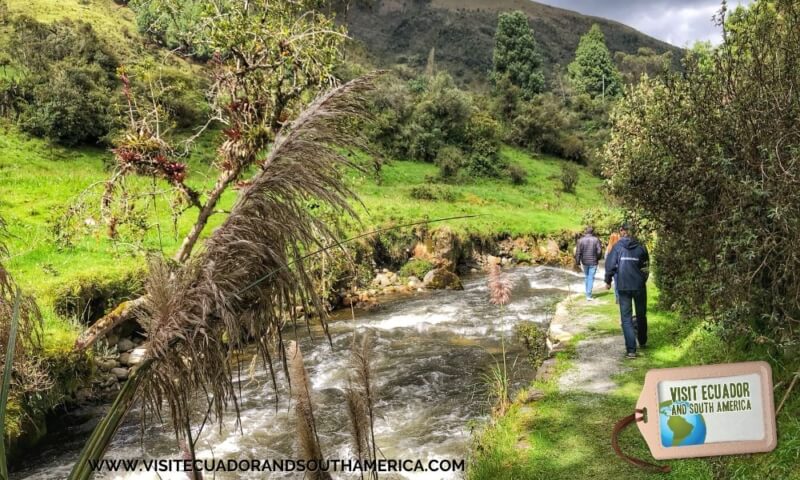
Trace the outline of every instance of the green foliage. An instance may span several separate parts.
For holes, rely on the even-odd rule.
[[[563,192],[574,193],[579,179],[579,174],[578,170],[576,166],[571,164],[563,164],[561,170],[560,179]]]
[[[9,43],[9,50],[13,57],[29,76],[50,73],[53,64],[62,61],[75,63],[96,64],[111,79],[119,63],[110,46],[96,34],[91,24],[85,22],[66,19],[50,23],[44,23],[23,15],[15,18],[12,25],[12,32]]]
[[[371,128],[371,136],[386,152],[399,157],[435,163],[440,166],[442,178],[453,179],[461,167],[468,167],[471,174],[479,176],[498,176],[505,166],[499,155],[501,126],[489,113],[476,107],[473,96],[455,86],[449,74],[443,72],[431,77],[426,76],[416,77],[401,70],[382,85],[374,95],[372,108],[376,118]]]
[[[107,134],[114,124],[114,117],[111,103],[113,96],[106,74],[97,64],[73,64],[69,60],[52,64],[52,71],[46,75],[39,77],[30,92],[31,101],[22,109],[18,120],[21,128],[29,133],[69,146],[99,140]]]
[[[515,185],[522,185],[527,183],[527,171],[523,168],[516,164],[508,165],[508,172],[512,182]]]
[[[409,194],[411,198],[419,200],[428,200],[430,201],[439,200],[447,202],[454,202],[458,200],[459,196],[457,192],[445,186],[439,185],[419,185],[411,188]]]
[[[493,70],[492,75],[494,79],[507,78],[510,84],[520,89],[523,97],[528,99],[543,91],[545,84],[542,69],[542,59],[526,14],[520,11],[501,13],[498,17],[497,29],[495,33],[495,45],[493,55]]]
[[[445,146],[439,150],[435,162],[439,169],[439,177],[444,180],[453,180],[458,174],[465,161],[463,152],[458,147],[452,146]]]
[[[467,125],[472,113],[472,103],[469,94],[457,88],[448,74],[440,73],[431,79],[425,91],[420,97],[413,110],[410,128],[413,133],[409,150],[411,158],[431,162],[435,159],[439,149],[446,144],[457,145],[464,143]]]
[[[577,114],[571,111],[560,98],[549,92],[538,96],[530,102],[521,102],[518,107],[516,115],[511,119],[509,139],[515,143],[540,152],[552,154],[576,161],[585,161],[585,152],[582,140],[573,132],[579,127]]]
[[[515,325],[514,330],[516,336],[525,347],[528,355],[528,359],[531,365],[534,369],[538,369],[548,356],[548,351],[546,343],[547,339],[547,329],[534,322],[522,322]]]
[[[640,47],[635,55],[623,52],[616,52],[614,56],[622,78],[626,84],[633,85],[639,82],[643,75],[650,77],[660,77],[666,74],[670,71],[673,60],[673,55],[670,50],[659,55],[652,48],[644,47]]]
[[[667,302],[689,312],[706,314],[724,327],[731,337],[745,336],[756,343],[765,342],[782,351],[797,351],[800,285],[796,244],[800,234],[800,179],[791,173],[800,160],[800,98],[795,94],[800,86],[800,65],[794,60],[800,56],[800,6],[795,2],[758,0],[746,9],[731,11],[725,22],[725,42],[712,51],[703,46],[688,55],[685,75],[675,76],[664,84],[650,80],[640,83],[615,111],[613,136],[606,153],[611,189],[629,207],[657,226],[656,277]]]
[[[157,43],[172,50],[176,49],[186,54],[192,55],[198,58],[207,58],[210,52],[207,47],[197,36],[203,27],[202,23],[205,11],[210,6],[208,1],[194,0],[132,0],[128,5],[136,14],[136,20],[139,31]]]
[[[571,80],[579,92],[587,93],[593,97],[613,97],[622,94],[622,80],[611,55],[605,43],[605,37],[599,26],[595,24],[581,39],[576,51],[574,61],[567,67]]]
[[[517,263],[522,263],[531,264],[533,261],[533,256],[529,253],[519,249],[514,249],[512,252],[512,256]]]
[[[11,92],[19,98],[8,103],[19,111],[19,125],[29,133],[67,145],[99,141],[114,127],[113,102],[113,76],[118,63],[110,48],[96,34],[90,25],[81,21],[62,20],[47,25],[28,17],[22,16],[14,19],[9,46],[15,65],[20,71],[20,78],[12,88],[7,88],[5,92]]]
[[[435,268],[434,264],[428,260],[420,259],[412,259],[403,265],[398,272],[398,275],[402,277],[409,277],[414,276],[421,279],[425,276],[425,274]]]
[[[90,324],[101,317],[108,311],[126,300],[130,300],[143,293],[145,273],[142,269],[133,271],[106,273],[96,273],[77,276],[65,282],[56,288],[53,294],[54,298],[54,306],[56,313],[64,317],[77,319],[86,324]]]

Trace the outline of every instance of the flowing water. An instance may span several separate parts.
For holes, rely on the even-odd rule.
[[[467,279],[464,291],[437,291],[388,302],[369,312],[358,313],[354,320],[344,311],[330,323],[333,349],[318,330],[312,341],[303,328],[298,336],[312,386],[312,393],[322,449],[327,458],[352,459],[343,391],[347,381],[349,353],[355,327],[359,334],[369,332],[374,342],[373,367],[378,387],[375,429],[377,445],[387,459],[464,459],[468,452],[471,427],[485,417],[489,409],[483,376],[501,357],[501,338],[506,344],[508,365],[512,367],[516,386],[529,382],[534,374],[512,329],[521,321],[547,322],[555,303],[570,292],[582,291],[582,275],[542,266],[513,269],[505,273],[513,285],[511,302],[502,309],[489,303],[485,277]],[[212,424],[206,427],[196,449],[198,459],[289,459],[297,457],[287,393],[279,393],[277,402],[267,373],[259,366],[253,378],[242,380],[241,425],[237,427],[232,417],[221,430]],[[79,422],[65,429],[34,455],[27,455],[14,479],[48,480],[65,479],[92,424]],[[158,458],[177,459],[182,457],[170,425],[155,424],[142,430],[135,410],[117,435],[105,458]],[[216,478],[300,478],[299,474],[260,474],[252,473],[218,473]],[[158,479],[155,473],[99,474],[98,479]],[[453,478],[459,473],[405,474],[405,478]],[[162,478],[186,478],[185,474],[161,474]],[[86,414],[96,418],[100,412]]]

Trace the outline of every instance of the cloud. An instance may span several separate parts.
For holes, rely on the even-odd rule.
[[[536,0],[543,3],[621,22],[654,37],[681,47],[691,46],[695,41],[710,41],[715,44],[721,42],[721,31],[711,18],[719,11],[721,4],[719,0],[609,0],[605,1],[587,0]],[[729,0],[729,8],[749,4],[752,0]]]

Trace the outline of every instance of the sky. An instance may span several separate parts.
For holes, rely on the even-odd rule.
[[[712,17],[720,10],[721,0],[535,0],[538,2],[587,14],[615,20],[630,26],[651,36],[680,47],[692,46],[696,41],[710,41],[715,44],[721,43],[721,31],[713,22]],[[728,0],[729,8],[749,4],[753,0]]]

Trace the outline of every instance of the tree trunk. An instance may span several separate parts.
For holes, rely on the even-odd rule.
[[[239,163],[237,167],[227,172],[219,177],[214,187],[200,211],[197,219],[191,230],[184,239],[179,249],[172,259],[182,264],[187,261],[202,232],[207,224],[209,219],[213,215],[221,197],[231,183],[238,178],[244,168],[252,163],[251,161],[244,161]]]
[[[116,307],[110,312],[98,320],[81,334],[76,341],[74,347],[74,351],[82,351],[94,344],[100,338],[117,326],[125,322],[133,317],[137,309],[143,305],[146,300],[146,296],[142,296],[135,299],[123,302]]]

